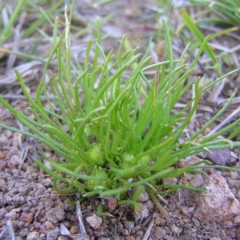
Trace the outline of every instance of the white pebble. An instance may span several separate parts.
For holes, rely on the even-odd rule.
[[[39,233],[35,231],[32,232],[28,234],[26,239],[29,240],[34,240],[38,238],[39,237]]]
[[[102,218],[101,218],[98,216],[94,214],[95,215],[86,218],[86,220],[90,225],[92,227],[95,229],[98,229],[100,226],[102,222]]]

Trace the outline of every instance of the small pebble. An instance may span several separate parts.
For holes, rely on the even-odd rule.
[[[20,159],[19,155],[15,155],[17,154],[14,155],[9,159],[8,164],[9,169],[10,168],[14,168],[19,165],[19,161]]]
[[[42,184],[46,187],[51,187],[52,185],[52,180],[50,178],[46,178],[42,180]]]
[[[7,162],[5,161],[0,161],[0,171],[2,171],[7,168]]]
[[[39,233],[36,231],[32,231],[34,232],[30,232],[27,236],[26,240],[35,240],[39,237]]]
[[[240,222],[240,215],[238,215],[234,217],[234,222],[235,224],[239,224]]]
[[[182,212],[185,216],[188,216],[189,215],[188,208],[186,207],[181,206],[180,208]]]
[[[190,218],[184,217],[183,216],[182,220],[184,224],[189,224],[190,222]]]
[[[202,160],[200,159],[196,156],[191,156],[189,157],[188,157],[185,159],[180,160],[177,164],[177,167],[182,168],[188,165],[192,165]]]
[[[0,219],[3,219],[5,216],[7,212],[5,208],[0,208]]]
[[[12,209],[9,213],[5,214],[5,217],[8,219],[15,220],[18,216],[18,212],[22,209],[18,208],[15,208],[17,209]]]
[[[69,238],[62,236],[60,236],[56,239],[59,240],[69,240]]]
[[[178,227],[174,224],[173,223],[172,227],[171,227],[174,233],[179,236],[182,232],[182,228]]]
[[[163,184],[176,184],[178,180],[176,179],[178,178],[166,178],[164,179],[163,180]]]
[[[25,228],[21,230],[19,234],[20,236],[25,238],[29,233],[28,229],[26,228]]]
[[[5,137],[9,138],[8,139],[12,137],[13,133],[12,131],[6,129],[4,132]]]
[[[74,234],[78,233],[78,226],[74,225],[72,226],[71,227],[69,231],[71,234]]]
[[[134,222],[129,221],[125,221],[124,224],[125,229],[127,229],[130,233],[131,231],[134,227],[135,223],[134,225]]]
[[[148,217],[149,215],[150,214],[148,209],[146,205],[144,205],[146,204],[142,205],[141,210],[141,219],[144,219]]]
[[[60,234],[60,232],[59,228],[57,228],[47,233],[47,240],[53,240],[57,239]]]
[[[123,228],[123,225],[120,221],[117,226],[117,230],[119,233],[122,232]]]
[[[151,211],[154,207],[154,205],[152,201],[150,200],[149,200],[146,202],[146,206],[149,211]]]
[[[240,228],[239,226],[236,230],[236,238],[239,239],[240,239]]]
[[[223,225],[227,228],[232,228],[233,226],[233,222],[231,221],[227,221],[223,222]]]
[[[65,218],[64,205],[60,199],[57,199],[56,206],[57,204],[56,209],[56,216],[58,220],[63,220]],[[43,193],[45,190],[45,186],[43,190],[42,189]]]
[[[92,227],[95,229],[98,229],[100,226],[102,222],[102,218],[94,214],[95,215],[86,218],[86,220],[90,225]]]
[[[198,227],[200,226],[200,223],[198,219],[192,218],[192,220],[195,226]]]
[[[139,225],[137,225],[133,228],[132,232],[134,235],[137,231],[141,230],[142,227]]]
[[[228,239],[236,239],[236,233],[233,229],[232,232],[231,230],[229,234],[230,238]]]
[[[237,188],[240,188],[240,180],[230,179],[232,178],[227,178],[227,181],[230,186],[233,186]]]
[[[223,240],[231,240],[233,239],[229,236],[227,236],[223,238],[225,239]],[[215,239],[215,238],[211,238],[209,239],[212,240],[212,239],[215,240]],[[216,238],[217,240],[218,239],[220,238]],[[220,239],[220,240],[221,240],[222,239]]]
[[[20,187],[19,188],[19,194],[20,192],[22,196],[27,196],[29,191],[29,187],[27,186],[22,186]]]
[[[176,239],[171,236],[167,235],[163,238],[166,240],[174,240]]]
[[[28,212],[23,212],[22,215],[22,219],[24,222],[31,223],[33,219],[34,214],[32,212],[26,213]]]
[[[26,172],[29,174],[38,172],[39,171],[36,167],[32,166],[28,165],[30,166],[27,166]]]
[[[194,174],[192,178],[189,182],[189,186],[190,185],[194,187],[200,187],[204,184],[204,180],[203,176],[199,174],[195,174],[195,176]]]
[[[108,207],[110,211],[112,211],[116,208],[117,204],[117,199],[112,197],[108,200]]]
[[[24,226],[26,225],[30,225],[28,224],[27,224],[22,221],[15,221],[17,222],[12,222],[14,223],[18,226],[15,228],[21,229],[28,226]],[[28,229],[29,231],[30,233],[30,229]],[[35,228],[35,230],[36,230],[36,229]]]
[[[239,178],[239,173],[231,171],[230,174],[231,178],[235,180],[238,180]]]
[[[47,231],[48,230],[53,230],[55,227],[52,222],[48,221],[46,221],[44,225]]]
[[[225,166],[229,163],[227,162],[231,162],[231,153],[229,149],[220,149],[218,150],[211,150],[211,152],[205,152],[204,155],[205,159],[206,159],[213,163],[213,164]]]
[[[124,236],[128,236],[129,234],[128,230],[127,229],[123,229],[122,232],[123,237]]]
[[[144,234],[144,232],[142,231],[138,231],[137,230],[136,235],[142,237]]]
[[[5,154],[4,152],[0,150],[0,159],[4,159],[6,155]]]
[[[127,240],[135,240],[135,238],[131,236],[127,236],[126,239]]]
[[[165,220],[161,217],[156,217],[154,221],[155,224],[158,225],[165,225]]]
[[[46,237],[44,233],[41,233],[40,235],[40,239],[45,239]]]
[[[65,227],[69,229],[71,226],[69,221],[66,221],[62,222]],[[78,221],[77,219],[76,221]]]
[[[33,224],[35,230],[42,229],[43,229],[43,224],[42,224],[38,222],[34,222],[34,226]]]
[[[149,200],[149,196],[147,192],[145,192],[145,191],[141,193],[138,198],[138,201],[143,202],[147,202],[145,201]]]
[[[5,192],[7,188],[7,184],[5,180],[2,178],[0,178],[0,190],[1,192]]]
[[[4,134],[0,134],[0,146],[4,146],[8,144],[5,143],[8,143],[8,139]]]
[[[12,140],[12,144],[13,146],[18,147],[19,145],[19,135],[21,139],[23,135],[21,136],[19,133],[15,132],[13,134]]]
[[[163,239],[166,234],[166,230],[162,228],[158,227],[156,227],[153,233],[153,236],[158,239]]]

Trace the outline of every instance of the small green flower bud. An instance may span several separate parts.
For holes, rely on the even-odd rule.
[[[87,186],[90,191],[96,190],[105,189],[108,187],[108,174],[100,167],[94,167],[92,174],[92,176],[99,177],[103,180],[88,180],[87,182]]]
[[[97,165],[98,166],[103,166],[105,164],[105,160],[103,152],[101,148],[101,145],[99,144],[95,144],[87,151],[89,152],[87,152],[92,160],[92,162],[90,164],[93,166]]]
[[[139,163],[140,163],[144,166],[148,166],[151,159],[152,158],[148,155],[147,155],[143,156],[143,157],[139,159]]]
[[[122,169],[126,169],[132,167],[134,164],[134,159],[135,159],[133,155],[129,153],[124,153],[122,156],[122,160],[120,165]]]

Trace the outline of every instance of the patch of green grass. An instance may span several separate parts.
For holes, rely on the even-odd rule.
[[[51,169],[39,160],[35,161],[45,172],[52,176],[55,190],[59,192],[66,193],[81,191],[85,197],[94,195],[105,196],[112,196],[123,200],[118,204],[136,204],[137,198],[142,191],[146,190],[153,199],[156,193],[166,193],[182,188],[199,191],[204,190],[183,185],[163,184],[162,180],[166,178],[178,177],[188,172],[205,174],[202,170],[207,161],[203,161],[180,168],[175,168],[175,164],[187,157],[208,150],[240,146],[240,142],[230,142],[231,138],[238,134],[240,119],[210,136],[204,137],[204,131],[211,126],[229,105],[234,95],[229,100],[225,106],[204,126],[189,137],[185,133],[191,120],[197,109],[200,96],[207,91],[215,84],[237,71],[233,71],[221,76],[202,89],[199,88],[199,78],[188,84],[187,80],[192,73],[202,52],[207,49],[207,39],[198,38],[201,43],[198,53],[191,64],[185,64],[189,44],[178,59],[173,58],[171,38],[167,25],[164,23],[166,34],[165,38],[167,61],[150,65],[149,49],[143,56],[136,50],[124,50],[125,36],[121,41],[117,55],[113,56],[112,52],[106,53],[101,46],[101,27],[98,23],[97,42],[89,41],[85,54],[84,62],[77,69],[70,47],[70,25],[66,20],[66,31],[59,38],[57,33],[58,21],[56,21],[54,27],[53,48],[45,67],[44,75],[36,93],[36,100],[32,99],[20,74],[16,72],[22,91],[31,105],[29,110],[35,118],[28,117],[11,106],[7,101],[0,97],[0,103],[8,109],[29,131],[24,131],[2,124],[0,127],[21,133],[36,139],[66,159],[65,161],[55,161],[41,154],[50,163]],[[190,90],[193,98],[177,114],[173,110],[178,101]],[[50,85],[46,84],[47,71],[53,58],[57,59],[57,74],[50,76]],[[126,199],[126,192],[136,186],[139,190],[134,195],[132,200]],[[227,140],[216,137],[225,133],[234,128],[236,129]],[[146,72],[151,69],[156,71],[154,79],[148,79]],[[41,101],[41,95],[47,96],[47,104]],[[156,190],[151,189],[148,184],[152,185]],[[50,96],[55,98],[50,100]]]
[[[14,0],[12,1],[5,1],[0,8],[0,52],[7,54],[12,54],[25,61],[35,60],[40,62],[45,63],[50,53],[45,49],[49,48],[41,46],[53,42],[52,35],[52,28],[57,16],[58,18],[58,28],[64,29],[65,25],[64,14],[64,7],[65,5],[63,0],[53,1],[49,0],[43,1],[19,0],[21,1]],[[92,32],[93,26],[94,24],[82,18],[75,14],[72,17],[73,24],[70,25],[72,35],[77,38]],[[28,51],[23,53],[21,47],[17,50],[4,47],[4,44],[15,41],[20,42],[28,39],[29,43],[25,41],[25,45],[28,44]],[[14,35],[16,27],[20,32],[15,40]],[[111,14],[102,20],[106,21],[115,15]],[[110,1],[100,1],[99,5],[110,3]],[[88,6],[85,2],[84,7]],[[43,52],[41,49],[43,47]]]
[[[44,39],[49,39],[46,32],[45,34],[41,29],[45,29],[49,24],[53,24],[52,21],[52,15],[54,17],[59,11],[59,6],[64,2],[61,0],[54,4],[49,8],[44,4],[50,4],[43,1],[40,3],[35,4],[33,1],[23,0],[18,1],[7,1],[1,6],[0,17],[0,52],[7,54],[13,54],[26,61],[31,60],[35,60],[46,63],[44,56],[36,56],[37,51],[41,45],[40,42]],[[31,42],[30,39],[35,38],[34,43],[29,44],[30,49],[28,53],[24,53],[19,50],[17,51],[9,48],[5,48],[4,44],[7,43],[17,41],[18,43],[27,39]],[[19,32],[17,37],[14,36],[17,27]],[[39,38],[39,41],[36,40]]]
[[[2,15],[2,19],[0,19],[0,26],[2,30],[0,36],[0,46],[13,34],[13,30],[12,27],[15,23],[21,11],[24,4],[25,0],[20,0],[16,6],[12,14],[4,26],[4,19],[6,22],[6,18]],[[3,14],[4,9],[7,5],[7,1],[6,3],[4,3],[0,10],[1,14]]]
[[[191,47],[190,51],[195,52],[196,48],[197,50],[203,41],[204,41],[205,37],[203,33],[201,32],[200,27],[198,24],[200,22],[192,20],[194,18],[190,16],[189,15],[186,10],[182,10],[181,13],[182,18],[184,22],[177,30],[176,32],[183,40],[186,44],[191,43]],[[206,63],[202,63],[202,67],[203,67],[209,70],[213,68],[216,73],[220,76],[222,75],[222,72],[226,72],[231,70],[234,68],[231,65],[231,55],[227,51],[225,52],[215,49],[210,44],[206,44],[204,51],[205,54],[208,55],[210,61],[206,61]],[[220,31],[217,31],[210,35],[209,36],[209,43],[210,41],[213,45],[214,44],[214,40],[221,40],[222,37],[228,35],[228,34],[233,32],[238,31],[238,27],[230,27],[232,28],[227,28]],[[222,62],[226,63],[229,67],[230,70],[227,70],[223,68]],[[189,37],[189,34],[186,34],[185,31],[187,29],[191,32],[192,36]],[[207,63],[212,62],[213,66],[211,66]]]
[[[240,0],[220,0],[216,1],[212,0],[190,0],[190,3],[194,6],[199,6],[206,7],[207,13],[209,13],[213,12],[216,16],[206,17],[200,17],[203,18],[197,22],[201,23],[210,24],[215,24],[219,25],[225,24],[229,26],[239,26],[240,22]]]

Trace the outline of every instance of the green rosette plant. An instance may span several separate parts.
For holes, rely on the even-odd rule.
[[[200,96],[207,91],[215,84],[237,71],[233,71],[221,76],[200,90],[199,86],[200,78],[190,82],[186,81],[193,72],[199,57],[206,48],[208,39],[204,39],[195,58],[191,64],[186,64],[188,45],[179,59],[174,59],[172,49],[170,34],[166,23],[166,53],[168,60],[150,65],[149,49],[144,55],[138,53],[138,49],[127,51],[123,49],[127,37],[122,38],[116,57],[111,50],[107,55],[101,45],[101,27],[99,23],[96,43],[89,41],[85,54],[85,58],[82,64],[76,64],[70,49],[70,40],[69,25],[61,37],[54,37],[52,52],[46,64],[42,80],[37,90],[35,100],[31,97],[21,75],[16,72],[22,91],[30,105],[29,110],[32,116],[27,116],[11,106],[7,101],[0,97],[0,102],[29,130],[25,131],[2,124],[0,127],[12,130],[36,139],[51,149],[65,160],[58,161],[42,156],[51,164],[51,169],[41,160],[35,160],[36,164],[52,177],[55,190],[62,193],[69,193],[81,191],[84,197],[95,195],[102,197],[113,196],[128,204],[136,203],[137,197],[141,191],[147,191],[156,203],[155,194],[167,193],[182,188],[200,191],[204,190],[178,184],[163,184],[162,180],[166,178],[178,177],[188,172],[204,174],[203,167],[216,167],[209,166],[207,161],[203,161],[180,168],[174,167],[180,160],[207,150],[226,148],[240,146],[240,142],[230,142],[239,132],[239,119],[211,136],[203,136],[204,132],[224,111],[229,105],[234,95],[229,100],[223,108],[207,124],[187,138],[185,132],[194,114],[196,113]],[[179,99],[191,91],[193,98],[177,113],[173,111]],[[57,58],[57,74],[50,76],[50,83],[46,83],[47,70],[53,60]],[[125,199],[129,189],[140,189],[132,200]],[[216,137],[227,133],[232,129],[236,129],[227,137],[228,141]],[[148,70],[155,71],[155,77],[149,78]],[[47,100],[43,102],[40,96],[45,96]]]

